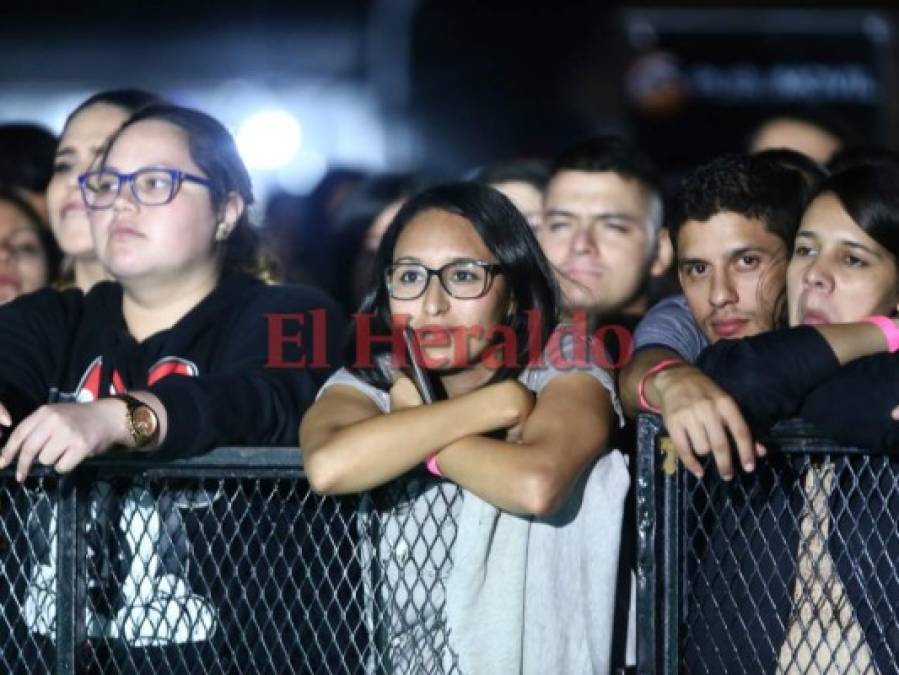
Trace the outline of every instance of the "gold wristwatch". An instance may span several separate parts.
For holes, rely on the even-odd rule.
[[[159,432],[159,419],[152,407],[140,400],[127,394],[116,394],[110,397],[123,401],[127,405],[126,424],[136,449],[144,447],[155,440]]]

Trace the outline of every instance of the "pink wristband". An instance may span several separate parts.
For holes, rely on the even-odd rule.
[[[887,342],[889,352],[893,353],[899,350],[899,329],[891,319],[885,316],[879,315],[865,318],[861,321],[870,323],[879,327],[883,334]]]
[[[435,454],[428,457],[425,462],[425,465],[428,471],[435,476],[442,477],[443,475],[438,464],[436,454]]]
[[[645,396],[645,389],[646,383],[649,377],[661,371],[676,365],[684,363],[683,359],[677,358],[668,358],[661,361],[649,369],[643,376],[639,382],[638,387],[638,396],[641,407],[651,412],[658,414],[661,412],[659,408],[649,403]]]

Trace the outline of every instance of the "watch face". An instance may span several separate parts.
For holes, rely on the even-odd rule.
[[[155,433],[157,424],[156,417],[152,410],[145,406],[140,406],[134,410],[133,417],[134,430],[144,438],[150,438]]]

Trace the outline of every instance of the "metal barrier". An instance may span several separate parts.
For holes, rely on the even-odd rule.
[[[456,673],[455,657],[447,647],[444,586],[460,499],[457,487],[424,474],[398,481],[371,493],[327,499],[310,492],[296,448],[221,448],[199,458],[163,463],[127,457],[94,459],[66,477],[40,468],[20,486],[9,469],[0,472],[0,668],[3,673],[323,673]]]
[[[659,417],[640,417],[637,487],[638,552],[637,557],[638,672],[645,673],[810,673],[899,673],[899,458],[836,446],[796,420],[777,426],[764,441],[770,453],[750,475],[741,474],[731,482],[722,481],[711,466],[699,480],[677,466],[670,440],[663,436]]]

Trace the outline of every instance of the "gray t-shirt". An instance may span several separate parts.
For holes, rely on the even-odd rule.
[[[394,480],[389,487],[398,498],[385,507],[376,505],[369,493],[362,496],[359,511],[360,538],[358,555],[363,569],[364,612],[369,629],[374,636],[377,627],[383,629],[384,644],[374,647],[365,660],[371,668],[377,662],[389,672],[399,675],[436,672],[458,675],[458,656],[449,646],[449,629],[446,612],[446,584],[453,567],[453,552],[463,500],[463,490],[451,482],[438,480],[420,473]],[[517,380],[537,395],[555,377],[570,372],[585,372],[598,380],[608,390],[619,424],[625,423],[613,380],[608,372],[591,361],[568,368],[555,367],[560,361],[551,357],[549,349],[544,352],[545,367],[527,367],[520,374]],[[343,368],[331,375],[318,394],[335,385],[351,386],[365,395],[385,414],[390,412],[389,393],[373,387]],[[567,338],[561,345],[560,354],[569,360],[574,356],[573,341]],[[375,586],[370,582],[373,570],[377,570],[381,580]],[[369,535],[373,530],[379,534],[374,540]],[[589,342],[586,354],[593,354]]]
[[[634,334],[634,352],[654,347],[664,347],[672,350],[691,363],[696,361],[702,351],[709,343],[694,319],[683,294],[666,298],[651,308],[639,323]]]
[[[582,351],[587,360],[582,363],[578,361],[580,356],[574,345],[574,338],[570,335],[564,335],[562,325],[557,330],[558,335],[562,336],[560,341],[555,334],[549,341],[539,365],[530,365],[522,370],[517,380],[537,395],[555,376],[578,372],[588,374],[595,378],[608,392],[619,424],[623,426],[624,419],[613,376],[605,369],[594,362],[596,358],[592,346],[593,342],[588,337],[586,347]],[[327,380],[317,394],[317,398],[330,387],[337,385],[348,385],[362,392],[385,414],[390,412],[390,400],[389,393],[368,384],[350,372],[345,368],[341,368]]]

